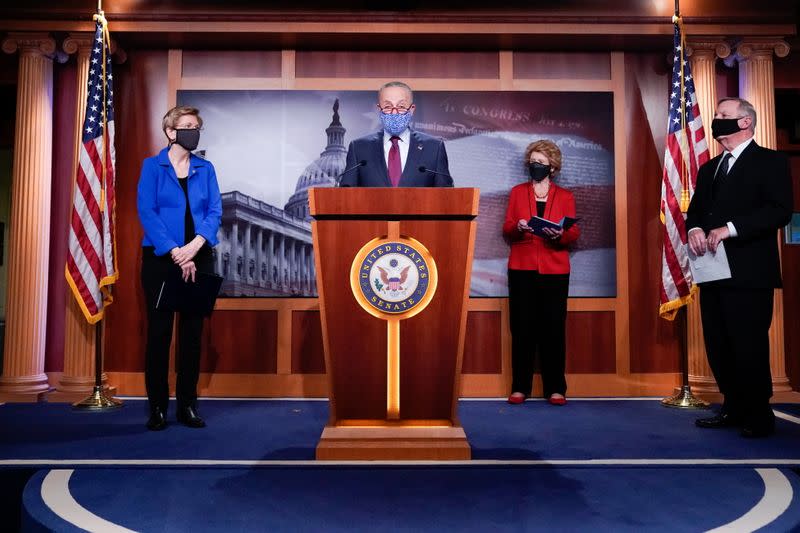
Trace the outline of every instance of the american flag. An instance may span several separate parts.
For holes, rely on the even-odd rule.
[[[114,205],[115,164],[113,94],[111,56],[109,47],[110,39],[105,19],[102,15],[95,15],[96,29],[89,65],[86,110],[82,131],[82,141],[79,148],[79,162],[76,175],[69,238],[69,249],[66,267],[66,278],[88,322],[93,324],[102,319],[105,306],[111,303],[110,286],[117,280],[117,273],[115,256]]]
[[[663,246],[659,312],[662,318],[672,320],[680,307],[688,303],[694,294],[693,283],[687,251],[687,229],[685,225],[685,213],[694,190],[699,167],[709,159],[709,153],[696,96],[689,61],[685,59],[680,19],[676,17],[674,28],[674,52],[669,113],[661,197],[661,219],[663,227]]]

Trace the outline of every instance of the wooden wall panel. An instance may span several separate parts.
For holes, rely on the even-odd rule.
[[[611,80],[611,62],[609,53],[549,52],[513,52],[513,74],[515,79],[588,79]]]
[[[77,62],[73,56],[65,65],[54,63],[53,112],[53,130],[60,133],[60,140],[53,143],[53,157],[52,174],[49,267],[45,361],[45,372],[58,372],[63,370],[66,298],[72,296],[68,289],[64,272],[68,250],[69,223],[72,204],[71,191],[75,177],[73,173],[73,156],[76,142],[74,138],[78,92],[77,87]]]
[[[679,337],[674,323],[661,319],[658,314],[662,240],[659,214],[663,156],[666,127],[669,68],[662,54],[625,55],[626,121],[617,127],[627,127],[626,135],[628,180],[628,260],[630,300],[630,371],[636,373],[680,371]],[[663,128],[664,134],[659,135],[653,131],[657,127]]]
[[[301,78],[420,78],[481,78],[496,79],[499,75],[499,56],[497,52],[397,52],[373,51],[357,52],[335,51],[296,51],[296,77]]]
[[[281,78],[281,50],[273,51],[193,51],[187,50],[183,52],[182,75],[187,78],[205,77],[222,78],[228,77],[233,78]]]
[[[325,365],[320,311],[292,311],[292,345],[291,370],[293,374],[318,374],[325,373]]]
[[[205,324],[201,360],[201,372],[212,373],[275,374],[277,370],[277,343],[278,321],[276,311],[228,311],[216,310]]]
[[[567,363],[566,368],[568,373],[583,374],[590,374],[615,373],[616,367],[615,314],[611,312],[569,312],[567,319]]]
[[[139,175],[143,159],[153,155],[166,144],[161,129],[161,118],[167,110],[167,51],[131,51],[125,64],[114,66],[115,95],[116,199],[118,281],[113,288],[115,301],[106,313],[105,358],[105,370],[124,372],[144,371],[145,308],[140,280],[141,244],[142,234],[136,208],[136,194]]]
[[[784,341],[786,364],[786,370],[793,390],[800,390],[800,245],[782,245],[782,253],[783,295],[784,311]],[[790,157],[793,181],[794,207],[795,212],[800,212],[800,154],[794,154]]]
[[[498,374],[502,372],[502,337],[509,333],[502,330],[502,322],[501,311],[469,311],[467,317],[464,352],[462,363],[462,374]]]

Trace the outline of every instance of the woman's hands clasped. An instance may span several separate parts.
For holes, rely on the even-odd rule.
[[[180,266],[182,273],[182,278],[184,282],[190,281],[194,282],[196,277],[196,264],[192,261],[188,261],[181,265]]]
[[[173,248],[170,252],[173,262],[177,265],[182,267],[186,263],[193,260],[196,255],[205,243],[206,242],[205,238],[197,234],[193,240],[181,247]]]

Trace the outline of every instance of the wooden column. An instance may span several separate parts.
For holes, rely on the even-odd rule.
[[[762,146],[773,149],[777,149],[775,106],[775,94],[773,67],[773,53],[779,57],[786,57],[789,52],[789,45],[779,37],[765,38],[747,38],[737,44],[736,59],[739,64],[739,96],[753,104],[757,113],[757,122],[755,130],[755,140]],[[775,289],[772,324],[770,330],[770,362],[774,392],[790,391],[791,387],[786,373],[784,339],[784,322],[782,289]]]
[[[1,45],[5,54],[20,51],[11,201],[10,230],[8,260],[7,315],[3,367],[3,374],[0,378],[0,401],[36,402],[49,390],[48,378],[44,372],[46,330],[52,159],[52,117],[53,65],[51,57],[55,50],[55,42],[47,33],[10,33]]]
[[[88,323],[69,288],[66,303],[64,361],[64,370],[55,391],[48,395],[47,400],[51,402],[74,402],[82,400],[92,393],[95,380],[95,326]],[[72,176],[76,175],[79,158],[79,148],[81,141],[81,133],[86,105],[86,88],[88,81],[88,67],[94,41],[94,33],[71,33],[63,42],[63,49],[68,54],[77,53],[77,92],[78,98],[75,127],[73,134],[75,146],[73,157]],[[64,224],[67,228],[70,220],[64,220]],[[116,390],[112,390],[108,393],[113,396]],[[103,374],[103,384],[108,378]]]
[[[687,53],[689,57],[701,116],[703,120],[706,142],[708,143],[710,158],[719,154],[719,146],[711,135],[711,124],[715,111],[717,100],[717,93],[715,68],[718,57],[724,59],[730,55],[732,49],[719,37],[699,37],[687,40]],[[707,359],[701,322],[698,296],[696,300],[687,306],[687,327],[688,365],[689,383],[695,393],[717,393],[719,390]]]

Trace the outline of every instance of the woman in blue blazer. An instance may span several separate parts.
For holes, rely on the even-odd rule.
[[[217,244],[222,211],[219,187],[212,163],[190,153],[197,148],[202,122],[198,109],[180,105],[168,111],[162,120],[162,128],[168,140],[168,146],[155,155],[144,160],[138,185],[137,205],[140,222],[144,231],[141,276],[147,306],[147,335],[145,359],[145,378],[150,410],[147,426],[152,431],[165,429],[169,394],[168,378],[169,366],[169,349],[172,339],[174,312],[156,308],[163,281],[179,271],[184,281],[193,281],[197,272],[213,273],[213,256],[211,247]],[[205,423],[197,412],[197,384],[199,376],[200,346],[203,323],[203,314],[181,312],[178,324],[176,399],[177,403],[177,421],[192,428],[204,427]]]

